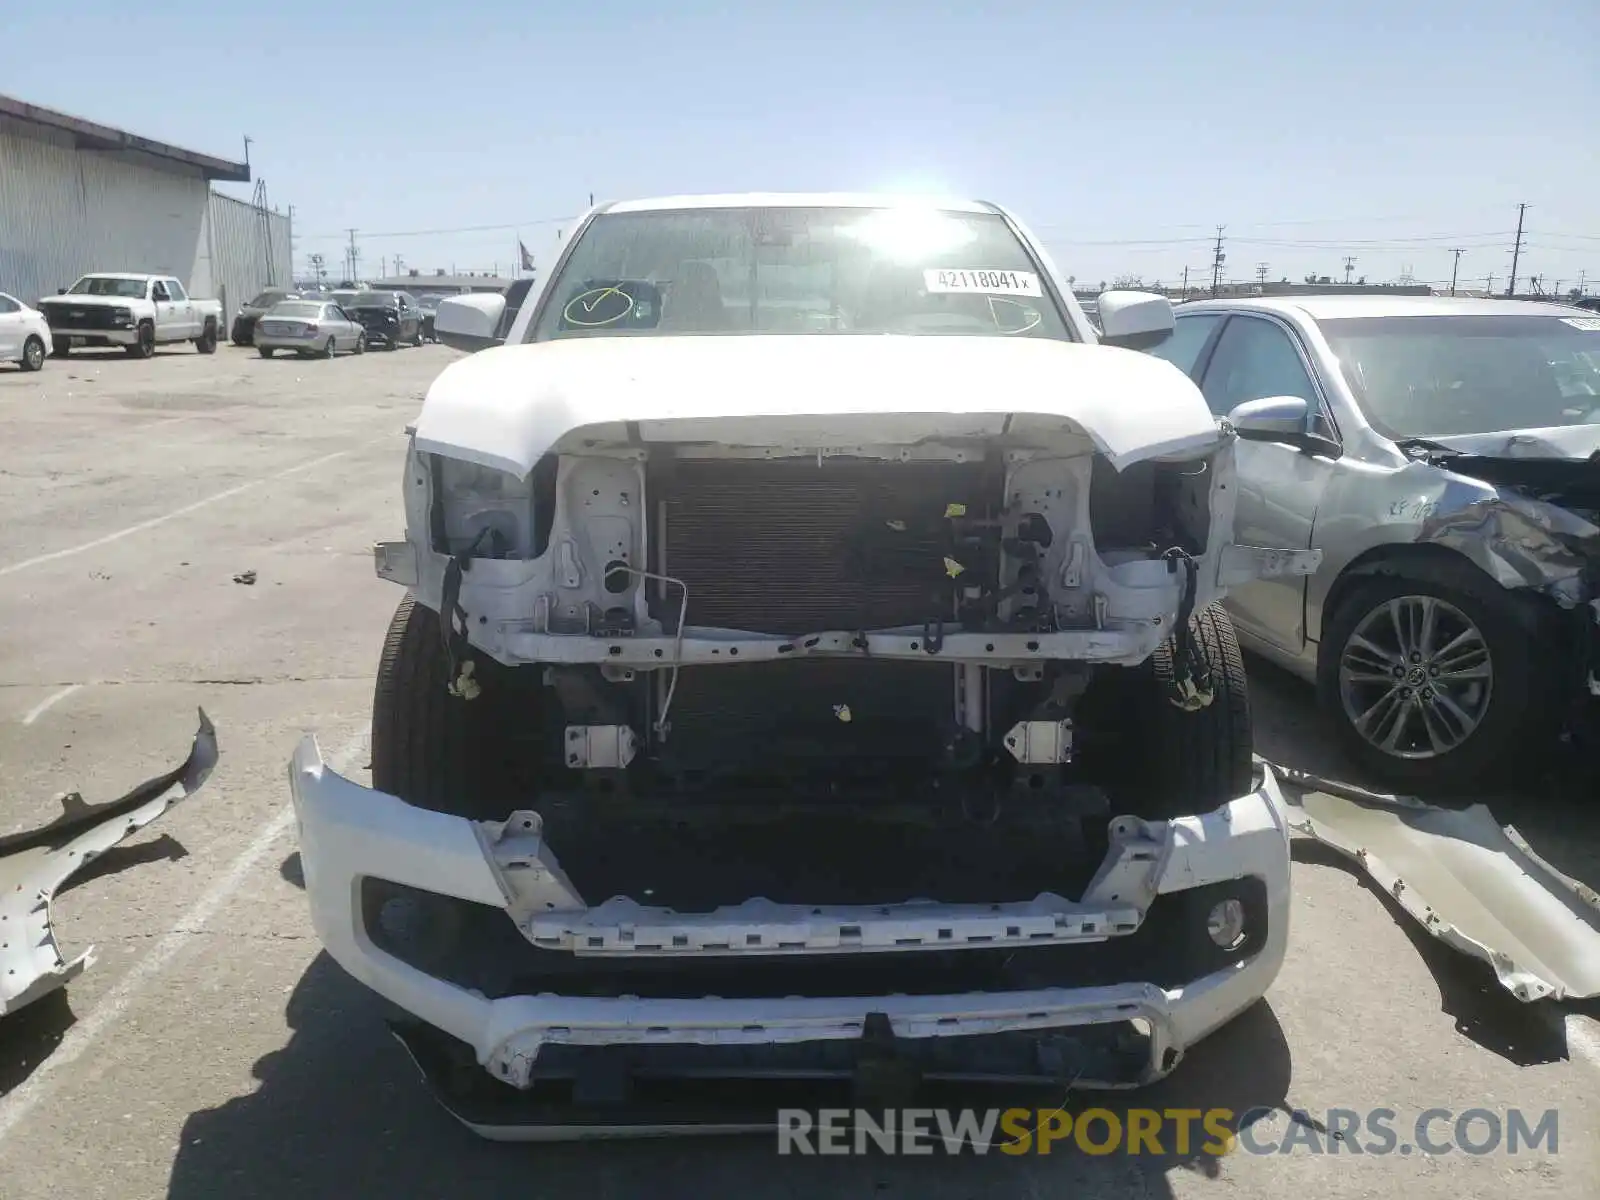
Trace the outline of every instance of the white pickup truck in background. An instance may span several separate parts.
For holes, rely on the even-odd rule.
[[[55,357],[66,357],[72,348],[120,346],[132,357],[150,358],[158,345],[189,341],[203,354],[214,353],[222,320],[221,301],[191,298],[179,280],[171,276],[128,273],[91,273],[38,305],[50,326]]]

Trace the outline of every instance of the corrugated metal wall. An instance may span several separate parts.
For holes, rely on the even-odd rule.
[[[250,204],[215,192],[210,197],[206,235],[202,239],[190,289],[194,294],[223,300],[227,324],[243,303],[269,285],[288,286],[293,282],[289,218],[282,214],[270,213],[265,216]]]
[[[73,150],[65,135],[0,119],[0,289],[32,304],[90,271],[130,271],[173,274],[196,296],[224,299],[228,317],[272,279],[280,284],[291,278],[290,228],[286,216],[271,213],[265,220],[248,204],[211,192],[205,179],[175,163],[159,168],[140,155]],[[270,227],[270,266],[265,225]]]

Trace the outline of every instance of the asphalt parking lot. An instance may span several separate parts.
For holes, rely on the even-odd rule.
[[[438,346],[322,361],[270,360],[225,345],[213,358],[176,348],[145,362],[83,351],[34,375],[0,369],[0,834],[49,818],[60,790],[104,800],[182,760],[202,705],[217,725],[222,761],[202,793],[108,855],[60,898],[56,927],[69,950],[98,945],[100,961],[66,991],[0,1023],[0,1196],[39,1197],[297,1197],[678,1196],[1086,1197],[1091,1196],[1597,1196],[1600,1185],[1600,1008],[1519,1005],[1479,966],[1428,940],[1330,854],[1298,844],[1290,960],[1266,1001],[1201,1045],[1171,1080],[1114,1106],[1300,1110],[1356,1109],[1560,1110],[1557,1154],[1360,1156],[1323,1135],[1334,1154],[1088,1156],[1061,1146],[1050,1157],[777,1159],[770,1137],[541,1147],[481,1143],[439,1111],[381,1024],[379,1005],[318,951],[301,894],[286,788],[286,761],[303,730],[315,730],[336,767],[364,780],[373,667],[398,590],[373,578],[370,543],[401,531],[399,476],[404,435],[428,382],[455,354]],[[1600,886],[1600,828],[1591,802],[1530,761],[1526,791],[1494,803],[1556,865]],[[1260,751],[1290,764],[1340,772],[1301,686],[1252,662]]]

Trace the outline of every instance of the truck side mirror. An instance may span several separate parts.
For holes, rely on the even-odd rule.
[[[492,293],[478,293],[451,297],[440,302],[434,318],[434,331],[439,341],[455,349],[473,352],[501,344],[505,340],[498,327],[506,307],[506,297]]]
[[[1130,349],[1143,350],[1160,343],[1173,333],[1175,321],[1173,309],[1168,298],[1160,294],[1128,290],[1110,290],[1100,294],[1096,301],[1101,343]]]

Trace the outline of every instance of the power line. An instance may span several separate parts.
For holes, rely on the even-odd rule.
[[[522,226],[534,226],[560,223],[575,220],[574,215],[573,216],[545,217],[513,223],[420,230],[377,232],[367,233],[368,237],[385,238],[435,236],[463,233],[484,232],[497,232],[517,229]],[[329,234],[304,235],[304,240],[342,240],[345,236],[344,232]]]

